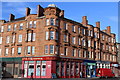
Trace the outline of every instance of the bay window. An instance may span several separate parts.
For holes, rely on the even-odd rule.
[[[54,45],[50,45],[50,54],[54,54]]]
[[[50,25],[49,24],[49,19],[46,19],[46,26]]]
[[[6,39],[6,43],[10,43],[10,36],[7,36]]]
[[[75,44],[76,43],[75,40],[76,40],[75,37],[72,37],[72,43]]]
[[[45,54],[48,54],[48,45],[45,45]]]
[[[54,31],[50,31],[50,39],[53,40],[54,38]]]
[[[46,40],[50,39],[49,38],[49,33],[50,32],[46,31]]]
[[[54,18],[50,18],[50,25],[54,25]]]

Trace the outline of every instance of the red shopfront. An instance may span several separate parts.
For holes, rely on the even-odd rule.
[[[66,58],[52,57],[35,57],[33,58],[23,58],[22,61],[22,68],[24,72],[23,75],[24,78],[31,78],[31,73],[33,73],[33,78],[52,78],[52,74],[56,74],[57,76],[57,78],[76,78],[80,77],[80,71],[85,70],[83,69],[82,60],[70,59]]]

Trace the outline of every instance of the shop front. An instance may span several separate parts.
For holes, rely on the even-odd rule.
[[[110,65],[112,70],[116,77],[120,76],[119,75],[119,66],[118,62],[111,62]]]
[[[109,68],[110,70],[110,62],[108,61],[96,61],[97,67],[98,68]]]
[[[92,77],[96,77],[96,61],[88,60],[84,60],[84,64],[86,67],[86,76],[87,78]]]
[[[82,61],[81,60],[71,59],[66,58],[54,57],[34,57],[32,58],[23,58],[22,61],[22,68],[24,72],[23,75],[24,78],[32,78],[30,77],[37,78],[79,78],[80,76],[80,72],[82,69],[82,64],[81,66]]]
[[[21,77],[22,73],[22,58],[18,58],[20,57],[16,58],[2,58],[0,59],[1,69],[1,77],[4,78],[16,78]]]

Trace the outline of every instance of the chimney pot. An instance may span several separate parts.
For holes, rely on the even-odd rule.
[[[37,7],[37,16],[39,17],[43,16],[44,8],[43,10],[43,6],[42,8],[39,4]]]
[[[100,22],[96,22],[96,27],[100,28]]]
[[[88,23],[87,16],[83,16],[82,19],[82,24],[87,25]]]
[[[110,34],[111,32],[111,27],[109,25],[107,28],[107,33]]]
[[[30,13],[30,9],[31,10],[28,6],[26,9],[26,15],[27,17]]]
[[[16,17],[12,14],[10,14],[9,21],[13,21],[15,18]]]

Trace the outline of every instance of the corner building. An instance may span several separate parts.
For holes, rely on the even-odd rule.
[[[82,21],[81,23],[68,19],[64,17],[64,10],[62,10],[57,7],[53,4],[50,4],[47,8],[42,8],[39,4],[37,7],[37,14],[30,14],[30,8],[26,8],[26,16],[24,17],[19,18],[15,19],[15,15],[11,14],[10,15],[9,21],[1,20],[0,21],[0,53],[0,57],[2,58],[1,63],[3,67],[3,76],[6,77],[12,77],[17,78],[19,77],[30,78],[32,73],[34,78],[51,78],[57,76],[57,78],[69,78],[90,77],[96,77],[96,68],[111,68],[111,63],[113,62],[117,62],[116,41],[115,34],[111,33],[109,25],[106,30],[101,31],[100,28],[100,22],[96,22],[96,26],[95,26],[88,24],[88,21],[86,16],[82,16]],[[82,74],[82,76],[80,76],[80,71]]]

